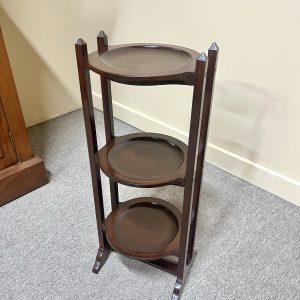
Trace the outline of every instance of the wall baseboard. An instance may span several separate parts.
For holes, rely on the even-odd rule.
[[[213,144],[207,143],[206,159],[208,162],[257,186],[290,202],[300,207],[300,182],[264,166],[240,156],[232,152]],[[163,122],[138,111],[120,103],[115,101],[113,101],[114,116],[119,119],[141,130],[161,133],[173,136],[187,143],[188,133],[180,130]],[[102,102],[101,96],[97,93],[93,92],[94,99],[97,99],[95,108],[102,110]]]

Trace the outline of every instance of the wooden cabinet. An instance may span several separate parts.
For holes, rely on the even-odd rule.
[[[2,33],[0,27],[0,206],[38,187],[48,182],[45,169],[44,163],[39,157],[33,156],[22,112],[17,93]]]

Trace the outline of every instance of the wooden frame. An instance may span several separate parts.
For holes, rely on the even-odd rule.
[[[89,153],[99,239],[99,250],[93,270],[97,274],[105,262],[110,250],[115,250],[123,254],[143,261],[173,274],[177,277],[172,296],[172,300],[179,299],[185,279],[194,259],[194,243],[206,142],[218,51],[218,46],[214,43],[208,51],[208,57],[193,50],[177,46],[156,44],[136,44],[112,46],[108,46],[107,37],[102,30],[97,37],[98,51],[88,55],[86,43],[80,38],[75,45],[77,58],[78,70]],[[125,84],[138,85],[145,85],[181,84],[194,86],[188,146],[173,138],[152,133],[148,133],[115,137],[113,122],[112,100],[110,80]],[[125,226],[133,223],[146,222],[147,210],[153,207],[160,213],[166,213],[166,221],[171,216],[173,208],[160,199],[151,198],[147,199],[141,198],[119,203],[117,182],[128,185],[139,187],[151,187],[172,184],[184,186],[184,198],[182,215],[176,211],[175,223],[178,222],[176,238],[173,232],[152,243],[147,243],[147,236],[141,234],[138,228],[133,228],[134,243],[140,243],[140,249],[129,249],[132,242],[128,236],[120,245],[117,234],[117,222],[124,221]],[[100,75],[101,79],[104,118],[106,138],[106,144],[99,152],[97,144],[92,97],[89,74],[90,69]],[[110,179],[112,213],[106,219],[104,215],[102,191],[99,167]],[[149,146],[152,152],[162,156],[159,164],[155,165],[155,158],[152,162],[153,166],[150,176],[145,170],[147,165],[140,160],[140,156],[147,157]],[[139,177],[132,178],[132,172],[135,168],[139,172],[144,169],[144,173]],[[177,263],[167,258],[170,254],[175,255],[178,259]],[[174,226],[164,221],[162,216],[161,227]],[[142,66],[136,64],[136,60],[139,55],[139,62],[145,60]],[[134,164],[139,164],[132,169],[127,160]],[[129,207],[134,207],[135,212],[131,211],[127,213]],[[132,68],[126,69],[127,63],[131,64]],[[151,57],[155,57],[156,61],[151,61]],[[134,222],[130,219],[134,213]],[[122,55],[126,60],[119,60]],[[165,174],[170,167],[170,174]],[[151,254],[151,247],[156,250]],[[118,154],[113,155],[113,151]]]
[[[0,206],[21,196],[47,183],[48,181],[44,164],[40,158],[33,156],[31,147],[15,84],[1,29],[0,27],[0,145],[0,167]]]

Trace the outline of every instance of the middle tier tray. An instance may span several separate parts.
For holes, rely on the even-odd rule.
[[[154,133],[138,133],[126,135],[121,137],[115,137],[107,144],[98,151],[100,169],[109,177],[120,183],[131,186],[142,187],[154,187],[167,185],[169,184],[183,186],[185,175],[187,151],[187,146],[182,142],[172,137],[166,135]]]

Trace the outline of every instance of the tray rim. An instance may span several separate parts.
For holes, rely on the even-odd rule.
[[[149,188],[150,187],[156,187],[168,185],[173,185],[184,186],[184,182],[186,169],[187,149],[187,145],[179,140],[170,136],[157,133],[132,133],[134,134],[129,134],[112,138],[110,142],[104,145],[98,152],[99,164],[100,168],[104,173],[108,177],[113,179],[117,182],[128,186]],[[160,139],[165,141],[174,145],[182,151],[183,155],[183,161],[181,165],[173,172],[166,176],[158,178],[144,179],[139,179],[130,177],[120,173],[111,166],[109,162],[109,153],[113,148],[115,146],[127,141],[129,144],[131,139],[138,139],[141,138],[147,138]]]
[[[121,83],[139,85],[163,84],[174,83],[180,84],[193,85],[194,81],[195,63],[199,53],[191,48],[168,44],[154,43],[132,43],[130,44],[123,44],[111,46],[108,46],[108,50],[101,54],[97,51],[92,52],[88,55],[87,66],[88,68],[96,73],[104,76],[111,80]],[[183,66],[168,71],[164,70],[163,71],[157,70],[157,72],[143,73],[134,73],[134,72],[118,69],[106,64],[101,60],[101,56],[109,51],[111,51],[122,48],[137,47],[151,47],[149,46],[160,47],[174,51],[179,51],[184,52],[191,56],[191,61]]]
[[[105,230],[107,239],[112,248],[117,251],[129,257],[134,258],[141,260],[153,260],[166,257],[170,255],[174,255],[177,256],[179,247],[180,236],[181,230],[181,222],[182,214],[179,209],[169,202],[158,198],[152,197],[139,197],[137,198],[131,199],[121,203],[115,208],[110,213],[105,220]],[[171,212],[177,221],[178,229],[174,239],[165,246],[158,249],[154,251],[142,251],[134,250],[130,249],[118,242],[114,235],[114,222],[117,217],[123,212],[131,206],[140,203],[151,203],[156,204],[163,207]]]

